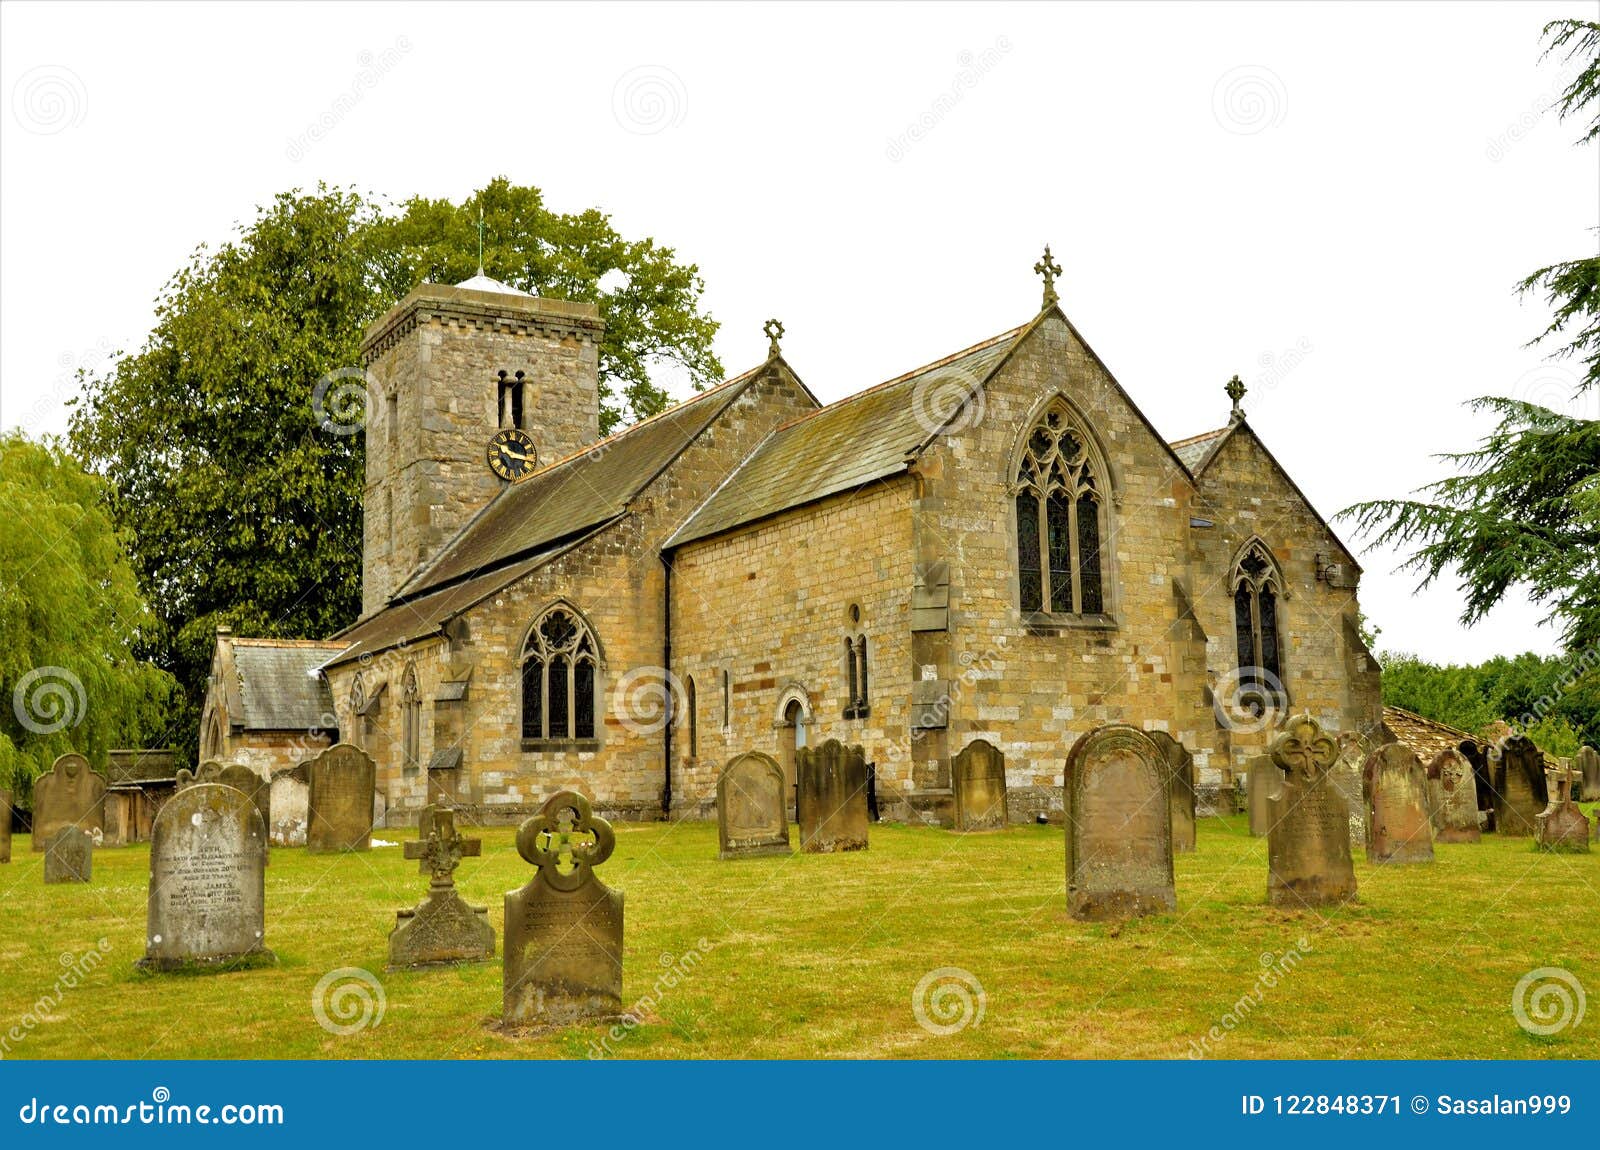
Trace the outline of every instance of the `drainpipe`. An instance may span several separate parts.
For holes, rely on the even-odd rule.
[[[664,772],[662,798],[662,821],[671,820],[672,783],[673,728],[676,716],[673,712],[674,693],[672,689],[671,667],[672,659],[672,570],[669,553],[663,550],[660,554],[664,572],[663,637],[663,668],[665,695],[663,705],[666,710],[666,720],[663,729]]]

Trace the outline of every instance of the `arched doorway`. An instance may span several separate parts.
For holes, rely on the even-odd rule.
[[[799,700],[791,700],[784,709],[779,738],[780,759],[789,796],[789,816],[798,822],[797,761],[797,750],[806,745],[806,726],[804,708]]]

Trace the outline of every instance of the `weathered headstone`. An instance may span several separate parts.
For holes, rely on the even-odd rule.
[[[803,850],[811,854],[863,850],[868,846],[867,771],[863,749],[859,746],[846,747],[835,739],[829,739],[819,746],[800,748],[797,753],[800,837]]]
[[[0,790],[0,864],[11,862],[12,816],[11,792],[7,790]]]
[[[1291,718],[1269,746],[1269,757],[1283,777],[1269,836],[1268,900],[1271,905],[1295,909],[1336,905],[1356,898],[1357,891],[1350,840],[1350,822],[1345,798],[1332,773],[1341,756],[1339,744],[1307,713]]]
[[[1579,751],[1575,758],[1574,764],[1580,776],[1578,797],[1585,801],[1591,802],[1600,801],[1600,753],[1592,747],[1585,745]]]
[[[103,802],[107,784],[82,755],[69,752],[56,759],[50,772],[39,777],[34,784],[32,850],[41,851],[56,832],[64,827],[75,826],[89,833],[103,830]]]
[[[1064,781],[1068,910],[1075,919],[1104,920],[1171,911],[1176,907],[1167,769],[1154,742],[1133,726],[1117,724],[1098,728],[1078,738],[1067,757]]]
[[[1449,843],[1471,843],[1480,841],[1477,794],[1474,769],[1469,760],[1457,749],[1448,748],[1439,753],[1426,767],[1429,807],[1435,841]]]
[[[1362,768],[1367,756],[1373,749],[1357,734],[1350,732],[1338,737],[1339,756],[1330,771],[1331,782],[1343,800],[1348,818],[1349,843],[1352,851],[1365,851],[1367,836],[1367,800],[1363,788]]]
[[[1541,850],[1554,853],[1590,853],[1590,822],[1570,797],[1574,777],[1570,774],[1558,781],[1556,793],[1547,809],[1536,818],[1536,841]]]
[[[1428,813],[1428,793],[1426,771],[1415,753],[1401,743],[1389,743],[1370,754],[1363,768],[1364,785],[1369,798],[1369,819],[1367,851],[1368,862],[1401,864],[1432,862],[1434,857],[1431,825]]]
[[[370,846],[376,771],[374,762],[363,749],[341,742],[324,750],[308,763],[309,784],[306,847],[312,853],[368,850]]]
[[[261,817],[263,826],[270,828],[272,824],[270,782],[243,764],[206,761],[195,770],[181,769],[177,772],[177,787],[179,791],[198,784],[219,784],[233,787],[250,797]]]
[[[481,854],[481,840],[464,838],[455,830],[453,810],[432,805],[423,809],[419,840],[405,843],[404,857],[417,859],[430,875],[430,890],[416,908],[397,912],[397,922],[389,938],[389,970],[482,961],[494,955],[494,932],[487,919],[487,908],[473,907],[465,902],[454,887],[453,874],[463,857],[475,857]]]
[[[89,883],[92,876],[93,836],[87,831],[75,826],[58,827],[46,843],[43,878],[46,884],[67,883]]]
[[[791,853],[786,806],[787,788],[782,767],[775,759],[757,751],[738,755],[728,763],[719,777],[717,791],[720,859]]]
[[[563,1025],[588,1018],[617,1016],[621,1009],[624,900],[622,893],[610,890],[592,873],[614,850],[614,835],[609,822],[593,815],[589,800],[570,790],[553,795],[538,815],[523,822],[516,837],[519,854],[539,870],[524,887],[506,894],[503,981],[503,1018],[507,1025]]]
[[[273,962],[264,940],[264,871],[268,855],[266,828],[255,802],[241,790],[221,783],[197,783],[182,789],[164,804],[155,820],[151,837],[146,952],[138,966],[149,971],[227,969]]]
[[[1249,819],[1249,829],[1252,836],[1263,837],[1268,836],[1277,796],[1281,790],[1282,772],[1273,762],[1270,755],[1259,755],[1248,760],[1246,778],[1246,796]]]
[[[292,768],[279,770],[271,776],[269,801],[272,820],[269,826],[269,842],[275,847],[302,847],[306,845],[306,832],[309,809],[309,761]]]
[[[1503,737],[1492,749],[1490,755],[1494,779],[1495,832],[1505,836],[1524,837],[1535,835],[1537,818],[1549,804],[1549,794],[1544,767],[1544,755],[1528,736],[1514,734]]]
[[[1173,853],[1190,853],[1196,850],[1196,796],[1193,755],[1168,733],[1163,731],[1147,732],[1159,750],[1166,769],[1172,837]]]
[[[1007,806],[1005,760],[1003,752],[985,739],[978,739],[966,746],[951,762],[952,780],[955,798],[955,829],[961,831],[1003,829],[1007,822]]]

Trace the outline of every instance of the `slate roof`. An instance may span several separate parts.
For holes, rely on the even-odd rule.
[[[1228,433],[1232,427],[1226,427],[1174,442],[1169,445],[1186,467],[1193,473],[1198,471],[1211,454],[1213,450]]]
[[[1458,748],[1463,741],[1480,741],[1472,734],[1394,706],[1384,706],[1383,721],[1388,730],[1397,740],[1415,753],[1425,765],[1444,750]]]
[[[671,547],[824,498],[904,471],[910,455],[934,435],[933,417],[953,411],[950,399],[961,388],[974,391],[1010,352],[1027,324],[821,409],[778,428],[735,470],[665,544]]]
[[[328,641],[236,638],[231,640],[234,668],[239,678],[241,714],[230,716],[230,722],[247,730],[312,730],[328,726],[325,716],[333,714],[332,698],[326,683],[316,674],[319,666],[345,645],[339,641]]]

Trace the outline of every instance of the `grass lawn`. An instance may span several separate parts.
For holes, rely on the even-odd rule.
[[[670,965],[706,942],[710,951],[605,1051],[615,1057],[1183,1058],[1216,1026],[1207,1054],[1218,1057],[1395,1058],[1600,1057],[1600,997],[1581,1022],[1547,1038],[1524,1033],[1511,1013],[1512,988],[1533,968],[1564,967],[1600,996],[1600,855],[1538,856],[1525,839],[1439,846],[1433,866],[1374,868],[1357,859],[1361,903],[1332,913],[1288,913],[1265,906],[1266,840],[1249,838],[1243,818],[1203,820],[1198,853],[1177,857],[1178,913],[1112,926],[1075,923],[1065,916],[1063,831],[1037,826],[973,835],[894,825],[874,827],[868,853],[718,862],[714,823],[618,825],[616,853],[598,874],[626,895],[625,1006],[650,993]],[[147,976],[133,969],[143,950],[148,847],[97,850],[92,886],[43,886],[41,862],[19,835],[10,864],[0,868],[0,1038],[7,1058],[461,1058],[586,1057],[608,1034],[603,1026],[515,1039],[491,1031],[502,993],[500,962],[434,972],[384,973],[394,910],[417,903],[427,883],[396,846],[338,858],[277,849],[267,872],[267,940],[277,966],[211,976]],[[359,966],[380,979],[386,1004],[380,1022],[348,1035],[330,1034],[312,1015],[313,989],[330,970]],[[506,827],[482,831],[484,857],[465,860],[456,877],[465,898],[488,909],[499,947],[503,893],[531,877]],[[923,1027],[912,1008],[915,987],[937,968],[961,968],[981,987],[982,1017],[948,1035]],[[103,960],[70,989],[60,976],[105,939]],[[933,984],[931,1021],[960,1001]]]

